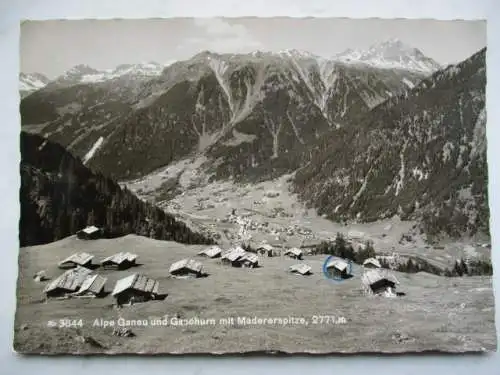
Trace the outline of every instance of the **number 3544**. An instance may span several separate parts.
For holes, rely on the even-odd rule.
[[[60,319],[59,322],[59,327],[62,328],[66,328],[81,327],[83,326],[83,322],[82,319]]]

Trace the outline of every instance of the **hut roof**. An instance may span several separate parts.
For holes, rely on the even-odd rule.
[[[101,264],[106,262],[110,262],[118,264],[124,263],[122,262],[127,261],[131,262],[137,259],[138,256],[135,254],[127,252],[121,252],[116,254],[115,254],[103,259],[101,262]]]
[[[248,261],[252,263],[258,263],[258,257],[256,254],[250,253],[247,252],[247,253],[243,255],[240,259],[240,261]]]
[[[158,293],[159,285],[158,281],[139,274],[133,274],[117,281],[113,290],[112,295],[115,296],[119,294],[128,289],[132,289],[144,292],[153,293]]]
[[[88,292],[90,292],[96,294],[100,293],[104,287],[105,283],[106,285],[107,278],[104,277],[96,274],[94,275],[88,275],[83,282],[80,288],[76,293],[77,294],[82,294]]]
[[[72,262],[79,265],[83,265],[86,264],[94,258],[94,256],[90,254],[83,252],[81,253],[77,253],[73,254],[59,263],[59,265],[61,265],[67,263]]]
[[[392,282],[395,284],[399,284],[399,282],[393,274],[389,272],[385,269],[371,269],[363,274],[361,280],[364,285],[369,286],[381,280],[387,280]]]
[[[206,255],[209,257],[214,257],[222,253],[222,249],[220,247],[213,245],[215,246],[211,246],[199,252],[198,255]]]
[[[303,254],[301,253],[303,253],[301,249],[295,247],[293,248],[288,249],[285,251],[285,255],[290,254],[291,254],[298,256]]]
[[[87,276],[93,272],[87,268],[81,267],[77,267],[77,268],[69,270],[65,272],[55,279],[50,282],[44,289],[44,292],[49,292],[58,289],[62,289],[74,292],[80,287]]]
[[[260,245],[256,248],[258,249],[256,250],[263,249],[267,251],[271,251],[273,250],[273,246],[269,244],[265,243]]]
[[[226,259],[232,262],[237,260],[247,254],[247,252],[240,247],[236,247],[223,254],[222,259]]]
[[[381,268],[381,265],[378,259],[374,258],[367,258],[363,263],[364,266],[368,264],[371,264],[379,268]]]
[[[179,270],[185,268],[195,272],[200,272],[204,269],[202,263],[192,259],[184,259],[179,261],[178,261],[171,265],[169,272],[171,273]]]
[[[290,266],[290,271],[292,272],[296,272],[301,274],[304,275],[310,272],[312,268],[306,264],[302,263],[298,263],[300,264],[297,264]]]
[[[349,264],[345,260],[341,259],[332,259],[334,260],[330,260],[326,266],[327,269],[334,267],[335,268],[341,271],[342,271],[346,270]]]
[[[93,226],[89,226],[81,230],[83,232],[87,234],[91,234],[96,232],[100,230],[99,229],[98,227],[91,225]]]

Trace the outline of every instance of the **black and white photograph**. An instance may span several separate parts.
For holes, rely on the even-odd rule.
[[[19,266],[13,348],[17,353],[48,354],[330,354],[339,353],[492,352],[497,350],[488,192],[486,89],[486,20],[380,19],[259,17],[220,18],[93,19],[22,21],[19,56],[20,170]]]

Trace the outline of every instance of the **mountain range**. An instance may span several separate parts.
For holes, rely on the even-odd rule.
[[[362,51],[350,50],[328,59],[298,50],[241,54],[218,54],[204,50],[186,61],[178,61],[161,70],[153,69],[146,75],[126,66],[116,70],[129,73],[105,75],[87,66],[78,66],[21,100],[22,125],[25,130],[36,131],[65,147],[91,168],[115,179],[124,181],[141,177],[173,162],[200,155],[204,161],[200,167],[215,179],[232,179],[243,182],[257,182],[296,171],[294,188],[301,198],[334,220],[370,221],[396,214],[422,220],[422,226],[430,234],[434,229],[452,234],[487,230],[487,213],[484,92],[485,88],[485,50],[456,65],[444,68],[420,51],[397,40],[391,40]]]

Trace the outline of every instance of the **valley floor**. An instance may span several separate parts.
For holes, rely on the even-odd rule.
[[[230,218],[233,208],[236,215],[246,222],[251,244],[266,241],[278,247],[306,246],[333,239],[339,231],[352,241],[355,248],[368,240],[372,241],[377,253],[394,253],[404,256],[418,256],[441,268],[452,268],[457,259],[490,259],[490,239],[485,236],[467,239],[443,241],[437,245],[432,246],[427,243],[424,236],[417,231],[415,222],[403,221],[397,217],[370,223],[351,223],[347,225],[335,223],[317,215],[316,210],[306,208],[296,195],[290,192],[292,175],[286,175],[277,179],[256,184],[239,184],[232,181],[209,182],[209,177],[202,168],[203,158],[189,160],[182,160],[141,179],[124,183],[132,191],[145,200],[154,202],[183,221],[188,223],[196,230],[219,235],[221,242],[227,245],[233,244],[241,225]],[[163,200],[166,182],[177,178],[180,194],[167,201]],[[401,241],[403,235],[410,234],[411,241]]]
[[[130,235],[121,238],[84,241],[71,237],[50,244],[20,249],[18,299],[15,327],[14,350],[27,353],[230,353],[276,351],[290,353],[366,352],[443,351],[453,352],[494,350],[496,346],[494,319],[494,302],[491,277],[444,278],[423,273],[413,274],[395,273],[400,283],[398,290],[407,294],[399,298],[371,297],[362,295],[359,268],[353,268],[354,277],[340,283],[326,279],[322,273],[323,256],[307,256],[303,262],[312,266],[313,276],[298,276],[287,272],[288,267],[298,261],[282,257],[260,258],[262,268],[240,269],[224,266],[218,260],[200,258],[210,276],[198,279],[173,279],[168,276],[169,267],[174,261],[194,256],[202,248]],[[137,271],[160,281],[160,289],[169,295],[164,301],[153,301],[115,309],[111,295],[101,299],[42,300],[45,283],[36,283],[32,276],[43,268],[50,277],[56,277],[63,271],[56,269],[57,262],[77,251],[86,251],[96,256],[96,261],[120,251],[130,251],[138,254],[140,266],[125,271],[95,270],[108,278],[106,289],[110,292],[117,280]],[[165,316],[182,318],[214,319],[216,324],[203,325],[130,327],[135,337],[112,336],[113,327],[93,327],[95,319],[118,322],[119,318],[148,321]],[[309,324],[288,324],[246,325],[238,324],[237,317],[284,318],[289,317],[303,317]],[[82,328],[56,328],[60,319],[82,320]],[[313,316],[334,316],[335,320],[324,318],[322,322]],[[231,317],[235,319],[235,324],[219,321]],[[49,321],[56,322],[56,327],[50,327]]]

